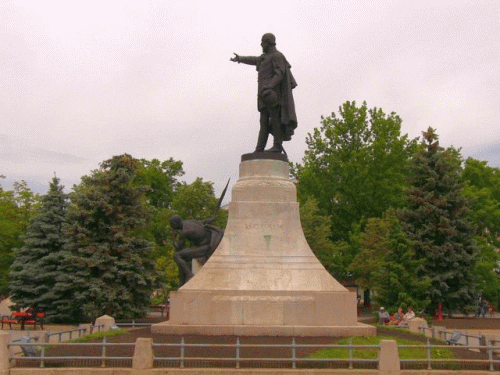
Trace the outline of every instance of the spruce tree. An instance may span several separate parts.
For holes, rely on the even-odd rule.
[[[144,195],[146,188],[137,186],[134,180],[139,168],[139,162],[128,154],[112,157],[101,164],[101,168],[82,178],[81,184],[74,187],[68,212],[69,225],[67,232],[68,240],[66,248],[69,253],[67,265],[67,278],[59,282],[58,288],[71,290],[73,296],[72,313],[73,319],[83,320],[94,319],[99,316],[105,314],[118,318],[133,318],[144,316],[148,308],[150,295],[156,283],[155,265],[151,255],[153,248],[152,244],[141,236],[140,231],[147,225],[151,212],[146,208]]]
[[[439,146],[438,137],[433,128],[429,128],[423,135],[422,146],[413,158],[411,186],[407,191],[407,208],[400,212],[400,218],[403,224],[403,228],[410,240],[414,241],[415,257],[422,260],[422,264],[419,268],[419,277],[431,277],[431,284],[427,293],[431,303],[428,310],[432,313],[437,309],[438,302],[442,302],[444,308],[450,313],[456,309],[464,310],[473,303],[475,290],[473,271],[477,260],[478,251],[474,243],[472,228],[466,218],[469,202],[461,193],[464,185],[459,183],[460,159],[458,151],[452,148],[445,149]]]
[[[66,221],[65,217],[67,208],[67,197],[63,190],[63,186],[59,185],[59,179],[54,176],[47,194],[41,198],[41,205],[37,215],[31,219],[24,237],[24,246],[16,250],[14,261],[10,269],[10,290],[12,294],[11,298],[19,308],[32,307],[44,311],[49,319],[54,318],[57,314],[57,307],[60,296],[53,288],[56,280],[61,277],[62,248],[65,241],[63,227]]]

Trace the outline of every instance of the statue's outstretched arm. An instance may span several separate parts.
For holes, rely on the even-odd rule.
[[[256,56],[241,56],[235,53],[233,54],[235,55],[234,57],[230,59],[230,61],[247,64],[250,65],[256,65],[257,63],[258,57]]]

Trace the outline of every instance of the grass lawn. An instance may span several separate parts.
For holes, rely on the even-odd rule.
[[[400,359],[427,359],[427,349],[424,343],[407,339],[396,338],[397,345],[415,345],[422,346],[422,348],[403,348],[399,349],[399,355]],[[394,337],[382,336],[364,336],[362,337],[352,337],[344,338],[335,342],[336,345],[348,345],[352,338],[352,345],[379,345],[381,340],[394,340]],[[349,348],[325,348],[317,351],[310,355],[309,358],[328,358],[349,359]],[[377,359],[379,349],[372,348],[355,348],[353,351],[353,359]],[[433,348],[430,355],[434,359],[454,359],[455,355],[451,350],[443,348]]]

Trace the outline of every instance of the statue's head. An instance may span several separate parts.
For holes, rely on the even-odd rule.
[[[269,47],[277,45],[276,44],[276,39],[273,33],[267,33],[262,36],[261,45],[264,52],[268,52],[269,51]]]
[[[171,217],[170,220],[171,227],[174,229],[178,229],[178,230],[182,229],[182,220],[180,216],[176,215],[175,215]]]

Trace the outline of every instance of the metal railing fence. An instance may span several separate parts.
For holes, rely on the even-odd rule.
[[[96,326],[91,325],[90,327],[79,327],[74,329],[58,331],[54,332],[48,331],[45,336],[45,342],[49,343],[52,336],[58,336],[58,341],[60,344],[63,340],[63,336],[65,335],[69,336],[65,340],[73,340],[75,334],[77,334],[75,338],[79,338],[85,335],[94,333],[95,332],[100,332],[104,329],[104,325],[100,325]]]
[[[427,338],[427,342],[425,346],[426,350],[426,359],[400,359],[401,367],[402,369],[411,368],[418,368],[430,370],[433,369],[442,369],[445,363],[449,369],[456,370],[466,370],[470,369],[496,371],[500,370],[500,359],[495,359],[494,352],[500,350],[500,346],[492,344],[491,340],[486,340],[486,345],[475,345],[471,346],[467,345],[460,345],[460,349],[469,350],[476,350],[486,354],[487,359],[472,359],[450,358],[433,358],[437,356],[431,353],[435,350],[444,349],[451,350],[458,347],[455,346],[431,344],[430,338]],[[417,348],[422,349],[422,345],[398,345],[398,350],[409,348]],[[410,367],[405,365],[410,363],[419,365]]]
[[[139,327],[149,327],[153,324],[151,323],[147,323],[137,322],[134,320],[131,321],[133,322],[119,322],[115,323],[116,326],[121,327],[130,327],[134,328]]]
[[[380,345],[353,345],[352,340],[346,345],[304,344],[297,344],[294,337],[290,344],[243,344],[237,337],[235,343],[223,344],[186,343],[183,336],[179,343],[153,343],[153,351],[160,352],[164,349],[178,349],[177,353],[168,356],[160,355],[154,355],[153,360],[155,367],[177,367],[181,368],[192,367],[223,367],[242,368],[254,367],[277,368],[286,367],[290,368],[309,367],[316,368],[327,367],[360,368],[364,366],[370,368],[377,368]],[[11,356],[11,363],[16,367],[27,367],[78,366],[83,361],[85,367],[131,367],[135,343],[107,343],[104,336],[101,343],[34,343],[22,344],[37,347],[36,356],[29,357],[18,355]],[[298,356],[297,351],[302,348],[311,349],[346,349],[348,354],[348,358],[310,358]],[[243,352],[248,348],[275,349],[286,349],[290,355],[286,357],[252,357],[244,356]],[[209,349],[215,349],[225,348],[231,350],[232,354],[225,357],[215,356],[192,356],[187,353],[187,349]],[[50,349],[62,347],[79,349],[78,355],[70,356],[58,356],[47,353]],[[356,358],[355,349],[362,350],[376,350],[377,352],[374,359]],[[125,347],[130,348],[128,356],[115,356],[109,355],[109,348],[118,348]],[[8,347],[19,345],[18,343],[10,343]],[[99,356],[95,353],[100,350]]]
[[[347,369],[378,368],[381,345],[354,345],[351,340],[347,345],[299,344],[293,338],[290,344],[250,344],[242,343],[240,338],[236,338],[235,342],[226,344],[202,343],[186,343],[184,337],[177,343],[152,343],[154,368],[172,367],[185,368],[207,367],[216,368],[312,368],[343,368]],[[34,356],[11,355],[11,365],[17,367],[131,367],[136,343],[108,343],[104,336],[101,343],[34,343],[22,344],[37,347]],[[412,358],[400,359],[401,369],[443,370],[477,370],[500,371],[500,359],[495,358],[495,353],[500,351],[500,345],[495,345],[489,340],[483,345],[464,346],[436,345],[428,338],[425,345],[398,345],[398,351],[415,348],[422,349],[426,352],[425,358]],[[475,350],[481,354],[482,359],[442,358],[435,353],[441,349],[459,351]],[[348,354],[335,358],[315,358],[304,353],[310,353],[317,349],[343,349]],[[368,350],[377,352],[374,359],[362,358],[355,350]],[[264,355],[255,355],[256,351],[244,352],[251,348],[259,348],[263,350]],[[62,356],[57,354],[68,350],[76,355]],[[275,356],[268,353],[274,350],[281,355]],[[64,351],[51,350],[66,346]],[[21,344],[12,342],[8,346],[16,346]],[[213,354],[219,350],[219,356]]]
[[[133,354],[135,343],[107,343],[104,336],[102,342],[98,343],[45,343],[24,343],[22,345],[36,348],[36,355],[32,356],[18,355],[16,354],[11,356],[10,361],[17,367],[38,367],[42,368],[55,366],[59,367],[70,362],[72,366],[78,366],[78,361],[84,361],[83,366],[88,367],[131,367]],[[64,347],[69,348],[78,348],[82,355],[64,356],[47,355],[47,351],[59,347]],[[107,349],[111,347],[126,347],[130,348],[130,356],[110,356]],[[20,345],[17,343],[10,343],[8,347]]]
[[[211,367],[215,364],[221,367],[232,367],[238,369],[242,367],[263,367],[270,368],[287,366],[293,369],[297,368],[302,364],[308,363],[317,365],[311,367],[324,367],[323,365],[318,366],[319,363],[328,364],[332,367],[345,367],[351,369],[358,367],[363,364],[371,364],[371,368],[376,368],[378,364],[378,355],[373,359],[356,358],[354,354],[355,349],[380,351],[380,345],[354,345],[351,339],[348,345],[304,344],[297,344],[293,337],[291,344],[242,344],[238,336],[234,344],[198,344],[186,343],[183,336],[180,343],[161,343],[153,344],[153,349],[170,348],[179,348],[179,356],[154,356],[154,362],[156,367],[177,367],[181,368],[192,367]],[[349,354],[347,358],[316,358],[298,357],[297,352],[300,348],[315,349],[347,349]],[[194,357],[186,355],[186,349],[200,348],[223,348],[234,349],[234,355],[225,357]],[[288,350],[290,355],[286,357],[262,357],[254,358],[241,355],[246,348],[279,349],[284,349]],[[343,364],[335,366],[334,363]],[[191,366],[186,366],[188,362]]]
[[[457,330],[452,331],[444,329],[438,329],[435,327],[423,327],[419,327],[419,331],[423,334],[427,336],[426,333],[429,332],[432,339],[440,339],[446,342]],[[472,346],[470,339],[478,339],[478,346],[480,343],[485,344],[485,338],[483,335],[479,335],[469,334],[465,332],[460,331],[462,336],[465,340],[465,346]],[[457,344],[461,345],[460,343]]]

